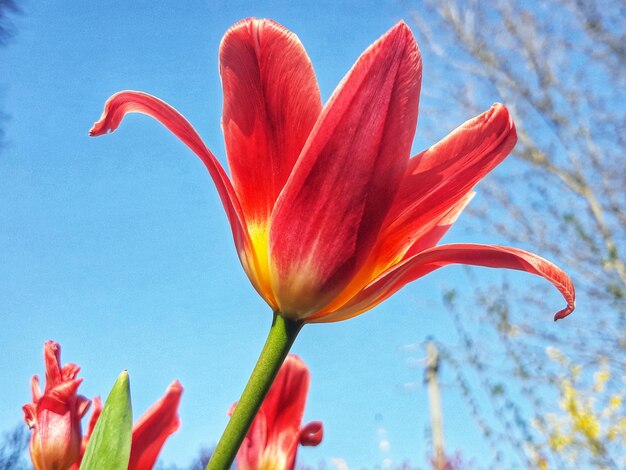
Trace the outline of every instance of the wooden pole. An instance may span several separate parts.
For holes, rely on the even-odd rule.
[[[439,362],[439,354],[436,345],[431,341],[427,343],[427,352],[425,376],[427,385],[431,417],[431,427],[434,458],[434,466],[436,470],[445,470],[446,464],[446,460],[444,446],[443,419],[442,415],[440,391],[438,378]]]

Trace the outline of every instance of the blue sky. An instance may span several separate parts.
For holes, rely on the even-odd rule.
[[[31,2],[26,2],[23,15],[15,21],[20,32],[8,47],[0,50],[0,101],[10,120],[4,122],[6,143],[0,154],[0,330],[2,385],[0,389],[0,421],[6,429],[22,420],[21,406],[28,401],[31,374],[43,374],[42,345],[49,338],[62,343],[62,359],[80,364],[84,396],[106,395],[121,369],[129,369],[136,418],[178,377],[185,388],[181,408],[182,429],[167,442],[161,458],[167,463],[188,464],[201,446],[216,443],[227,421],[226,410],[239,396],[269,328],[272,313],[251,287],[236,256],[228,224],[214,188],[200,160],[158,124],[145,116],[130,115],[115,134],[94,139],[86,135],[110,95],[122,89],[144,90],[167,101],[187,117],[221,161],[225,164],[223,141],[220,129],[221,91],[217,66],[218,47],[223,33],[236,21],[249,16],[273,18],[298,34],[314,63],[324,101],[360,54],[369,44],[407,14],[400,2],[184,1]],[[300,451],[300,461],[314,465],[319,459],[344,458],[352,468],[372,467],[385,457],[422,463],[429,449],[423,433],[429,417],[425,391],[403,392],[401,384],[421,379],[421,371],[407,367],[401,346],[422,341],[429,335],[454,342],[451,325],[439,301],[441,287],[464,279],[462,267],[436,273],[406,289],[369,313],[343,323],[306,326],[292,349],[311,367],[312,381],[305,419],[321,419],[325,424],[325,441],[318,447]],[[447,445],[480,460],[481,445],[476,432],[468,432],[469,418],[457,393],[448,389],[444,395]],[[391,445],[389,453],[379,451],[377,432],[380,416]],[[459,229],[452,231],[447,240],[468,241]],[[423,87],[434,86],[425,63]],[[428,144],[417,133],[416,150]],[[563,302],[554,292],[555,307]]]

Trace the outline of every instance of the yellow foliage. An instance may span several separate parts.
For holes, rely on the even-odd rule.
[[[620,395],[615,394],[610,397],[608,405],[611,411],[615,411],[621,407],[623,399]]]
[[[605,386],[611,375],[609,369],[604,369],[596,372],[595,377],[593,388],[594,392],[601,393],[604,389]]]
[[[605,466],[599,462],[612,462],[606,447],[612,443],[626,446],[626,417],[623,412],[622,405],[625,397],[624,392],[619,391],[610,395],[604,393],[612,375],[608,360],[601,360],[591,383],[587,374],[580,365],[574,363],[560,351],[551,347],[546,350],[548,357],[563,367],[566,372],[557,381],[560,394],[559,405],[563,413],[546,415],[546,426],[540,429],[545,433],[549,448],[573,463],[582,458],[585,452],[597,461],[601,468]]]
[[[537,463],[538,465],[538,469],[541,470],[549,470],[549,466],[547,460],[543,458],[540,458]]]
[[[549,438],[548,442],[551,448],[557,452],[560,452],[568,446],[572,444],[573,440],[572,436],[568,435],[562,434],[557,431],[551,434]]]

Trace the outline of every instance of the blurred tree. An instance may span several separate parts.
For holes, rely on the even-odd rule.
[[[29,440],[29,433],[26,426],[21,422],[11,431],[4,434],[2,442],[0,445],[0,470],[26,470],[31,468],[27,461],[27,451]]]
[[[199,450],[197,455],[191,463],[187,466],[180,466],[175,464],[167,465],[160,461],[159,460],[155,466],[155,470],[204,470],[209,461],[212,454],[213,448],[203,447],[199,449]],[[236,464],[233,464],[230,470],[236,470]]]
[[[14,0],[0,0],[0,45],[2,46],[6,45],[9,39],[13,36],[14,32],[14,26],[11,21],[10,17],[12,13],[16,13],[20,11],[17,4]]]
[[[569,358],[555,348],[548,348],[548,357],[560,365],[563,372],[558,379],[560,391],[560,413],[547,414],[545,423],[538,423],[547,439],[546,444],[553,450],[560,453],[567,461],[575,464],[588,457],[592,465],[602,468],[626,468],[626,456],[623,452],[626,441],[626,417],[622,408],[625,395],[623,389],[607,395],[603,394],[606,384],[614,373],[607,361],[603,362],[593,374],[593,379],[588,386],[583,380],[581,366],[572,362]],[[621,380],[626,383],[626,376]]]
[[[488,108],[495,101],[502,101],[512,113],[518,130],[518,143],[505,171],[498,169],[482,184],[463,221],[468,229],[489,241],[511,244],[540,254],[556,262],[572,276],[578,292],[579,310],[574,315],[588,317],[583,321],[565,320],[560,328],[546,328],[544,317],[555,307],[544,302],[544,285],[509,288],[508,282],[475,290],[474,304],[460,307],[456,301],[461,293],[468,303],[468,293],[452,291],[443,294],[460,339],[458,347],[442,347],[443,360],[451,363],[469,407],[492,450],[493,466],[512,465],[505,460],[514,454],[516,467],[569,467],[573,464],[612,467],[622,451],[617,439],[607,444],[600,459],[598,449],[580,436],[567,444],[574,461],[567,461],[549,440],[554,428],[544,417],[550,412],[573,423],[572,407],[559,409],[558,402],[574,390],[578,410],[588,409],[589,400],[606,404],[624,385],[621,378],[626,372],[626,163],[623,150],[626,137],[626,8],[624,1],[593,0],[503,1],[452,0],[444,2],[426,0],[408,5],[426,64],[420,126],[435,140],[455,125]],[[603,388],[594,388],[590,373],[574,377],[571,369],[546,357],[547,345],[554,345],[582,369],[604,367],[611,371]],[[485,395],[489,398],[490,410],[481,405]],[[616,419],[625,415],[621,408],[615,410]]]
[[[0,0],[0,47],[5,46],[15,33],[15,29],[11,19],[11,15],[20,12],[20,11],[15,0]],[[2,142],[2,138],[4,133],[2,127],[1,128],[3,122],[7,117],[5,113],[0,108],[0,145]]]
[[[212,454],[212,450],[204,447],[200,449],[199,454],[196,458],[188,468],[188,470],[204,470],[210,459]]]

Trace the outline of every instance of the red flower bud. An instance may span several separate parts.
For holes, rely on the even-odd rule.
[[[46,382],[43,395],[40,390],[38,377],[34,376],[32,380],[32,392],[33,402],[28,404],[24,405],[25,420],[32,432],[30,443],[30,454],[35,470],[67,470],[80,457],[82,436],[81,425],[81,420],[90,406],[90,401],[77,393],[78,388],[83,379],[75,379],[80,369],[76,364],[70,364],[60,367],[60,344],[49,340],[44,346],[44,355],[46,370]]]

